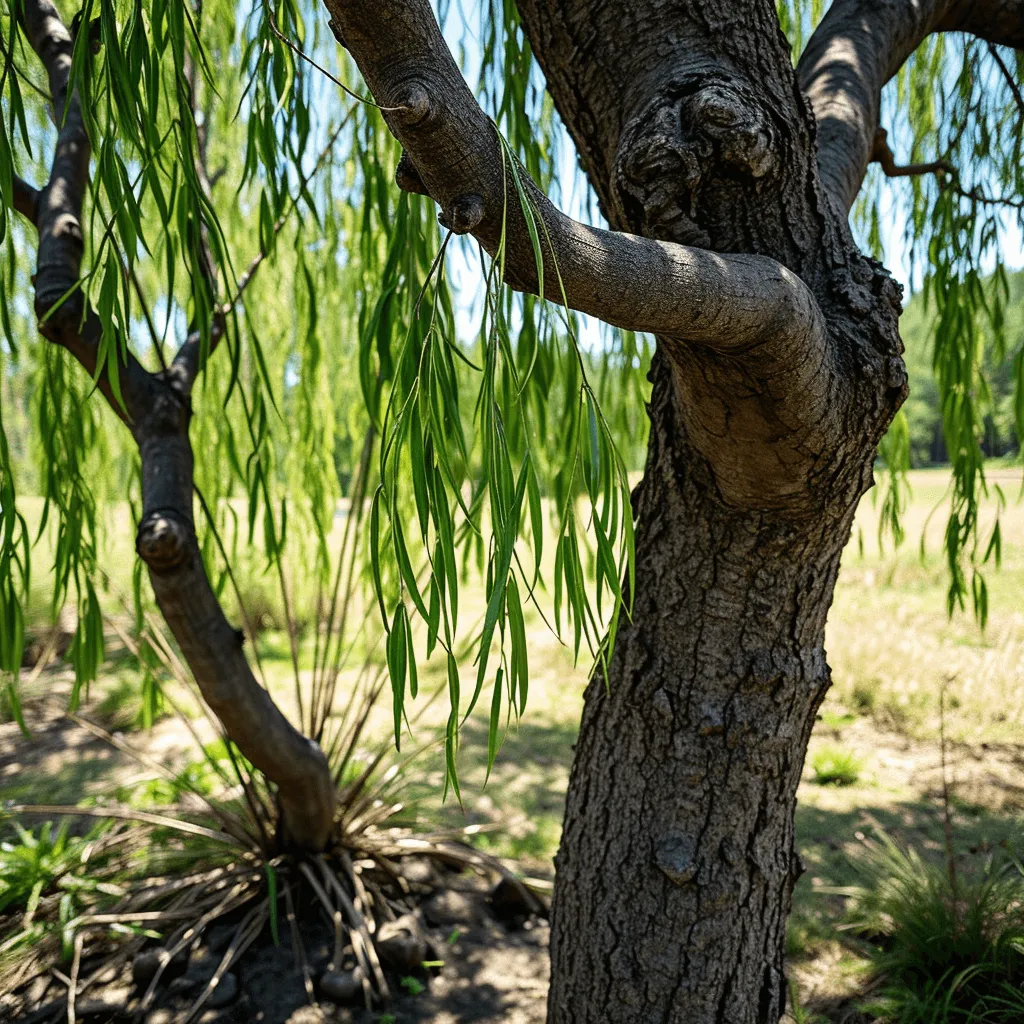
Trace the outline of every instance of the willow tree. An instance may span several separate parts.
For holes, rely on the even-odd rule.
[[[450,783],[457,787],[458,723],[490,683],[492,758],[503,711],[525,712],[529,675],[522,609],[552,594],[553,627],[596,653],[572,772],[553,903],[551,1022],[767,1022],[784,1008],[783,931],[799,866],[793,839],[794,798],[815,713],[830,684],[823,633],[843,548],[884,439],[887,517],[898,526],[907,431],[891,426],[908,391],[898,327],[902,291],[881,263],[883,199],[903,212],[914,271],[939,312],[934,358],[955,482],[946,537],[951,609],[970,597],[985,616],[984,562],[1000,548],[978,525],[987,346],[1004,359],[1001,233],[1023,205],[1020,66],[1011,48],[1024,47],[1024,6],[1014,0],[837,0],[832,4],[757,0],[517,0],[467,14],[422,0],[325,0],[326,11],[288,0],[252,6],[87,0],[68,29],[50,0],[14,0],[5,43],[2,204],[34,225],[39,243],[31,286],[22,260],[24,224],[10,219],[3,305],[10,368],[31,287],[41,335],[67,355],[37,357],[41,478],[59,530],[57,588],[80,604],[75,663],[88,676],[98,656],[95,521],[97,401],[62,365],[77,360],[128,432],[136,448],[137,545],[159,607],[205,698],[236,745],[277,789],[284,847],[316,851],[331,840],[335,797],[316,713],[296,729],[258,684],[210,581],[213,552],[193,514],[193,481],[202,476],[210,500],[241,492],[249,502],[249,540],[280,567],[289,516],[313,527],[312,573],[329,573],[326,533],[339,478],[326,453],[341,439],[338,388],[358,378],[362,434],[348,468],[373,464],[367,498],[366,568],[386,630],[398,737],[421,655],[445,659],[452,708],[444,745]],[[6,444],[1,449],[3,666],[16,673],[29,548]],[[468,697],[456,661],[461,550],[478,554],[488,595]],[[568,193],[553,102],[607,228],[561,213],[550,196]],[[644,342],[656,338],[649,376],[649,441],[642,481],[630,497],[625,476],[645,393],[635,385]],[[482,261],[464,304],[480,319],[478,338],[461,331],[447,255]],[[234,265],[254,253],[281,274],[257,301]],[[579,341],[577,311],[615,327],[589,350]],[[43,160],[43,101],[53,104],[56,144]],[[555,562],[542,552],[548,517],[555,532]],[[1018,434],[1024,425],[1018,356]]]

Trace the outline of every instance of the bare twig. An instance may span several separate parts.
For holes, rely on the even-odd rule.
[[[901,177],[931,174],[942,175],[952,173],[952,166],[945,159],[925,163],[905,165],[897,165],[892,151],[888,143],[887,131],[880,127],[876,130],[871,157],[872,162],[878,162],[887,177]]]
[[[987,42],[987,49],[997,65],[1015,100],[1019,116],[1024,117],[1024,99],[1018,83],[1003,59],[996,44],[992,42]]]

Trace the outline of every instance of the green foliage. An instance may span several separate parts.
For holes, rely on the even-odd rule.
[[[204,370],[192,398],[202,553],[220,597],[245,608],[232,567],[244,563],[271,621],[282,630],[298,678],[301,627],[316,622],[315,690],[330,693],[346,654],[334,627],[349,603],[348,561],[386,631],[396,741],[400,739],[424,658],[444,661],[451,710],[445,742],[449,782],[455,785],[459,727],[482,697],[488,707],[491,761],[505,729],[527,706],[530,669],[523,611],[532,603],[578,656],[584,645],[602,666],[609,655],[633,568],[628,474],[642,468],[650,339],[582,324],[575,314],[504,287],[504,248],[483,261],[465,239],[442,238],[430,201],[398,193],[391,178],[401,152],[381,118],[313,0],[208,0],[200,7],[163,0],[84,0],[82,22],[96,21],[97,47],[77,39],[73,70],[94,148],[81,287],[104,320],[100,362],[113,368],[129,348],[151,370],[162,366],[188,334],[200,338]],[[985,490],[985,433],[1022,436],[1024,388],[1014,290],[1001,263],[1007,211],[1022,210],[1021,118],[1000,63],[1013,58],[971,42],[937,37],[923,46],[887,93],[884,119],[902,159],[944,159],[957,169],[943,177],[871,181],[856,214],[862,236],[879,245],[881,190],[906,216],[908,243],[929,329],[912,334],[911,369],[932,374],[945,445],[956,473],[945,543],[951,577],[950,610],[970,602],[983,621],[989,600],[982,568],[999,560],[1000,533],[981,534],[976,507]],[[0,130],[0,322],[0,674],[14,715],[33,561],[52,582],[51,615],[68,603],[79,613],[72,651],[77,699],[104,657],[103,614],[118,590],[107,577],[112,511],[127,499],[133,522],[140,514],[139,462],[130,438],[64,354],[40,345],[30,301],[35,244],[29,228],[9,213],[13,173],[41,184],[52,136],[41,69],[5,3]],[[445,28],[501,138],[509,215],[525,216],[538,261],[547,243],[522,181],[525,172],[568,207],[593,208],[562,175],[565,138],[510,0],[437,5]],[[921,418],[914,405],[895,424],[880,453],[889,471],[881,520],[898,538],[906,501],[904,474],[921,442]],[[145,722],[159,713],[159,658],[146,634],[147,590],[136,572],[130,588]],[[825,9],[822,0],[792,0],[778,6],[796,56]],[[470,573],[484,579],[487,609],[479,623],[460,617],[460,592]],[[46,499],[38,536],[29,531],[21,510],[33,491]],[[477,675],[464,695],[455,654],[469,641]],[[344,513],[354,525],[340,552],[330,544],[335,518]],[[300,719],[319,738],[325,724],[298,697]],[[209,360],[215,310],[225,310],[225,336]],[[217,273],[203,272],[205,238]]]
[[[416,996],[425,991],[425,986],[421,981],[414,977],[410,976],[406,976],[399,979],[400,985],[412,996]]]
[[[789,990],[789,1016],[794,1024],[823,1024],[827,1020],[823,1016],[806,1010],[800,1003],[797,994],[795,985],[790,981]]]
[[[815,783],[822,785],[848,786],[857,783],[863,770],[863,762],[850,751],[834,746],[829,746],[816,751],[811,757],[810,761]]]
[[[523,612],[546,595],[555,627],[604,657],[632,547],[626,468],[636,466],[643,450],[647,340],[607,330],[596,348],[580,345],[576,317],[504,287],[503,250],[480,270],[487,284],[481,300],[453,287],[453,274],[476,273],[470,248],[442,239],[430,202],[396,192],[391,173],[401,153],[375,108],[339,93],[298,51],[359,92],[350,62],[334,43],[318,6],[285,1],[238,9],[228,0],[210,0],[199,15],[184,4],[89,2],[82,18],[99,17],[99,47],[76,46],[74,74],[95,144],[93,179],[85,210],[86,253],[82,286],[105,320],[103,359],[113,365],[128,345],[145,364],[160,366],[188,331],[198,333],[207,352],[215,303],[228,303],[226,335],[194,393],[193,448],[206,521],[199,532],[217,592],[228,598],[237,584],[229,567],[258,556],[275,622],[285,629],[298,671],[296,578],[339,603],[340,557],[327,543],[342,493],[361,501],[349,511],[362,524],[361,494],[372,496],[367,543],[348,547],[380,601],[394,694],[396,740],[417,685],[416,665],[437,648],[448,664],[452,709],[445,747],[453,783],[459,726],[490,682],[492,758],[503,718],[526,709],[529,670]],[[47,501],[41,532],[54,538],[54,613],[70,595],[80,614],[73,654],[79,687],[87,686],[103,653],[102,509],[126,495],[139,516],[138,460],[128,439],[67,361],[34,343],[34,325],[12,296],[29,293],[30,245],[10,252],[3,310],[10,322],[1,375],[38,398],[28,410],[37,440],[0,464],[4,508],[17,506],[16,479],[36,480]],[[521,183],[523,171],[552,186],[559,134],[511,3],[494,2],[463,27],[467,40],[479,32],[479,91],[503,135],[509,203],[526,211],[538,256],[543,242]],[[10,168],[41,179],[46,122],[43,102],[17,82],[39,78],[24,42],[12,28],[24,60],[10,64],[5,100],[15,121],[24,110],[29,126],[24,145],[5,142]],[[18,620],[27,592],[31,537],[7,516],[0,555],[0,614]],[[472,571],[487,582],[484,621],[465,625],[458,619],[460,582]],[[454,648],[475,633],[478,674],[471,695],[460,695]],[[151,692],[144,707],[157,714],[155,660],[143,641],[135,658]],[[329,638],[315,652],[318,679],[334,673],[341,651]],[[11,628],[1,668],[16,674],[23,643]],[[148,598],[138,575],[133,582],[137,636],[142,636]],[[554,573],[541,546],[549,516],[556,522]],[[201,270],[203,235],[219,272],[215,290]],[[240,269],[255,259],[261,276],[247,291]],[[198,167],[215,181],[207,197]],[[412,626],[426,623],[426,644]]]
[[[909,254],[911,275],[931,323],[926,350],[941,412],[942,439],[954,474],[944,544],[950,579],[948,611],[965,608],[969,599],[975,615],[984,626],[988,610],[988,591],[983,569],[999,562],[999,519],[983,528],[978,519],[979,498],[988,494],[983,445],[991,441],[997,410],[1007,430],[1006,414],[1012,408],[1013,430],[1019,440],[1024,419],[1024,396],[1019,320],[1007,321],[1011,292],[1003,244],[1014,220],[1019,224],[1024,205],[1019,98],[1020,56],[966,36],[930,36],[900,72],[884,99],[882,121],[905,163],[940,160],[949,168],[945,173],[901,179],[901,184],[884,183],[906,221],[905,244]],[[857,210],[860,227],[879,244],[883,186],[878,174],[861,195]],[[887,462],[896,475],[906,472],[912,437],[905,423],[896,425],[900,433],[889,445],[900,453]],[[912,354],[912,364],[920,361],[920,350]]]
[[[12,914],[11,924],[0,941],[0,974],[10,961],[15,961],[29,950],[48,940],[59,943],[66,957],[69,953],[79,919],[87,908],[98,908],[110,903],[122,892],[107,869],[113,860],[110,849],[104,847],[104,840],[111,834],[112,822],[100,820],[82,836],[70,833],[68,818],[58,826],[48,822],[30,830],[16,822],[3,824],[4,832],[12,837],[0,843],[0,915]]]
[[[910,395],[904,408],[910,434],[908,447],[911,467],[947,462],[940,392],[932,370],[932,353],[937,323],[935,312],[927,308],[923,294],[917,294],[909,303],[900,323],[901,334],[906,347],[905,359],[910,381]],[[978,400],[983,402],[981,448],[987,458],[1013,456],[1019,452],[1020,440],[1017,430],[1015,407],[1015,365],[1024,342],[1024,272],[1008,274],[1008,293],[1004,314],[1005,358],[996,349],[990,328],[983,323],[984,370],[988,384],[988,393],[979,392]],[[985,288],[991,292],[996,288],[995,278],[987,278]]]
[[[865,882],[853,892],[852,920],[857,930],[872,940],[871,957],[876,971],[885,979],[882,995],[872,1010],[892,1024],[971,1024],[985,1022],[1004,1024],[1020,1020],[1024,1007],[1024,880],[1019,864],[989,865],[980,877],[951,876],[949,871],[920,857],[914,850],[905,849],[883,833],[860,863]]]
[[[44,893],[55,887],[72,898],[84,888],[96,888],[88,876],[88,856],[91,846],[97,838],[109,829],[109,823],[99,822],[85,836],[72,836],[69,832],[69,824],[66,818],[58,827],[50,821],[31,830],[13,822],[16,841],[0,842],[0,913],[15,910],[23,914],[26,922],[30,922]]]

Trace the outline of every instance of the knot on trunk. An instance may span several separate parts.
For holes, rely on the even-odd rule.
[[[647,233],[691,244],[708,247],[711,238],[698,223],[702,194],[710,190],[749,188],[751,183],[768,175],[776,165],[776,137],[770,119],[751,92],[740,83],[701,76],[671,85],[625,127],[618,145],[612,183],[618,201],[633,222],[639,221]]]
[[[839,340],[845,350],[857,353],[859,371],[855,379],[857,387],[866,393],[873,406],[872,414],[864,420],[874,444],[879,441],[908,394],[908,377],[903,358],[904,347],[899,333],[898,322],[902,308],[903,288],[879,262],[851,250],[846,262],[835,268],[829,281],[837,315],[829,316],[834,330],[838,335],[847,334]]]
[[[481,196],[474,194],[467,194],[458,197],[453,201],[448,209],[441,212],[438,216],[439,223],[444,227],[459,235],[466,234],[477,228],[484,218],[484,201]]]
[[[698,871],[698,865],[696,857],[696,844],[693,838],[679,833],[672,833],[662,839],[655,851],[655,862],[660,871],[675,885],[682,886],[689,884],[695,879]]]
[[[429,192],[423,182],[416,168],[407,152],[403,150],[402,155],[397,165],[395,175],[396,185],[405,192],[429,196]]]
[[[432,103],[427,87],[419,81],[414,80],[403,83],[397,90],[393,103],[395,116],[405,127],[410,128],[421,126],[426,122],[432,111]]]
[[[190,547],[191,529],[176,512],[168,510],[157,510],[146,515],[139,524],[136,540],[136,549],[139,556],[154,573],[162,574],[180,567],[187,559]]]

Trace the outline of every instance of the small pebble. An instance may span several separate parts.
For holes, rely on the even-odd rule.
[[[231,973],[226,973],[221,979],[211,994],[206,1005],[215,1009],[223,1007],[229,1004],[237,997],[239,988],[236,976]]]
[[[431,924],[437,926],[462,925],[471,925],[479,922],[483,916],[482,909],[478,901],[462,893],[448,890],[438,893],[423,904],[424,915]]]
[[[358,967],[348,971],[327,971],[320,978],[319,986],[321,994],[335,1002],[342,1003],[349,1003],[354,1001],[362,995],[362,971]]]

